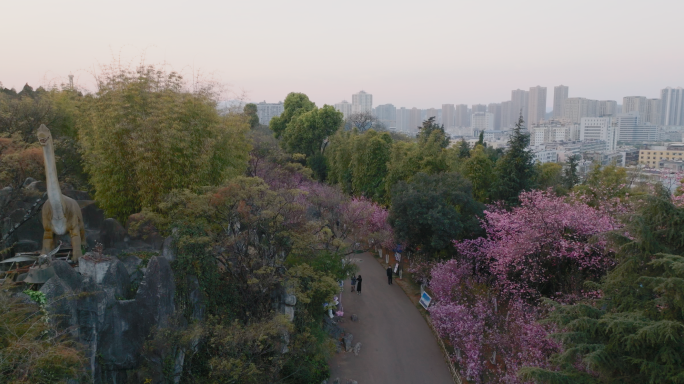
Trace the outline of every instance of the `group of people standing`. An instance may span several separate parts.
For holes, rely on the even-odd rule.
[[[355,292],[360,295],[362,287],[362,277],[361,275],[355,276],[357,275],[352,275],[351,278],[351,292]],[[388,280],[388,284],[391,285],[393,284],[393,272],[392,268],[388,266],[387,270],[386,271]]]
[[[351,281],[351,292],[355,292],[355,291],[360,295],[362,287],[362,276],[360,275],[356,276],[352,274]]]

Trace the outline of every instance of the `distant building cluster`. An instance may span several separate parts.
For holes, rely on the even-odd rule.
[[[282,101],[275,103],[267,103],[264,101],[257,104],[257,115],[259,119],[259,123],[265,125],[269,125],[270,121],[274,117],[280,116],[284,111],[284,105]]]
[[[566,163],[571,156],[578,156],[582,167],[587,168],[592,164],[599,163],[605,165],[613,163],[622,166],[642,168],[656,175],[662,174],[663,170],[673,170],[684,171],[684,146],[681,142],[684,134],[684,88],[666,87],[660,91],[660,98],[648,98],[644,96],[625,96],[620,104],[614,100],[597,100],[581,97],[570,97],[569,86],[560,85],[553,88],[551,113],[546,108],[549,97],[546,87],[541,86],[512,90],[510,100],[487,104],[442,104],[440,108],[396,107],[392,104],[373,105],[373,95],[362,90],[351,96],[351,102],[344,100],[333,106],[347,119],[356,113],[371,113],[376,119],[375,124],[378,128],[399,132],[412,136],[416,135],[423,121],[432,117],[438,124],[442,124],[454,143],[460,140],[464,140],[474,145],[482,132],[485,143],[492,148],[506,148],[511,131],[521,116],[524,121],[523,128],[530,134],[530,149],[539,163],[555,162]],[[257,104],[259,119],[262,124],[268,124],[271,118],[283,113],[283,103],[271,104],[264,102]]]

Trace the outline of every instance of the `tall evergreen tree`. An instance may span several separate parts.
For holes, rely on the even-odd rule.
[[[497,182],[495,186],[494,196],[497,200],[501,200],[510,205],[516,205],[518,202],[518,195],[523,191],[533,189],[536,176],[536,171],[533,154],[528,148],[530,140],[528,133],[524,132],[523,127],[524,121],[521,115],[513,130],[513,134],[509,141],[509,148],[502,158],[497,162],[496,168]]]
[[[439,136],[439,143],[442,148],[447,148],[450,142],[450,137],[445,133],[443,125],[440,125],[435,122],[435,117],[431,117],[424,121],[421,127],[418,127],[420,131],[419,137],[419,142],[423,143],[427,142],[429,138],[433,135],[433,132],[438,132]]]
[[[459,144],[458,153],[458,158],[460,159],[464,159],[469,157],[470,155],[470,149],[471,151],[469,144],[463,139],[462,139]]]
[[[480,131],[478,143],[476,144],[481,145],[484,147],[486,147],[486,143],[484,141],[484,131]]]
[[[568,168],[564,170],[563,184],[568,190],[572,188],[579,183],[579,177],[577,169],[578,165],[578,156],[574,155],[568,158]]]

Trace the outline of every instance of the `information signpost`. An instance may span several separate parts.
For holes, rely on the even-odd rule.
[[[431,301],[431,297],[425,292],[423,292],[419,301],[422,306],[427,310],[429,306]]]

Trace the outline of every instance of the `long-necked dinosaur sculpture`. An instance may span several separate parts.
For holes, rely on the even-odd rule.
[[[81,209],[76,201],[62,194],[58,180],[53,142],[50,131],[45,125],[41,125],[37,132],[38,139],[43,149],[45,163],[46,183],[48,198],[42,209],[42,221],[44,229],[43,246],[42,253],[46,254],[54,248],[54,234],[63,235],[67,233],[70,235],[73,252],[72,260],[77,261],[82,256],[81,245],[85,238],[85,229]]]

